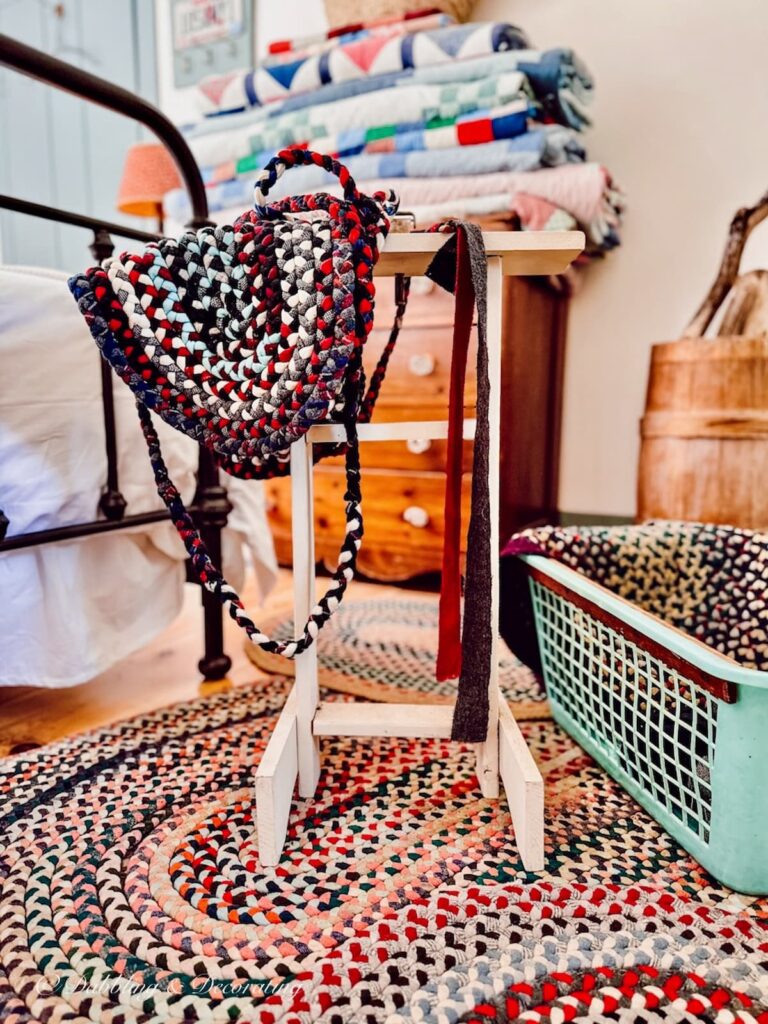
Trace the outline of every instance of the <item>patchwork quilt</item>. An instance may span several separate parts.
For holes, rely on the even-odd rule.
[[[244,119],[237,125],[216,132],[189,134],[188,141],[199,164],[206,166],[295,145],[324,149],[326,140],[330,140],[330,149],[335,152],[346,151],[349,145],[360,145],[362,131],[393,124],[393,114],[404,129],[417,127],[431,121],[456,118],[529,98],[525,76],[516,70],[482,80],[454,83],[416,84],[407,83],[396,88],[396,92],[383,90],[264,119]]]
[[[527,47],[527,39],[521,30],[508,23],[485,22],[454,25],[403,34],[397,27],[337,45],[331,49],[281,62],[268,62],[251,71],[207,80],[199,86],[209,114],[245,109],[270,103],[295,93],[305,93],[331,83],[338,83],[395,71],[426,66],[501,51]]]

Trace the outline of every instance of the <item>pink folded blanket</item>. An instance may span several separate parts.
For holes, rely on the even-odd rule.
[[[449,212],[454,207],[467,211],[468,202],[479,213],[501,212],[498,205],[506,199],[507,206],[511,208],[513,199],[521,193],[544,200],[571,215],[582,225],[595,245],[602,246],[618,224],[624,203],[622,194],[615,187],[607,170],[598,163],[570,164],[528,172],[497,172],[480,175],[431,178],[380,179],[363,183],[366,190],[393,189],[400,197],[401,210],[431,206]],[[486,197],[487,203],[469,201]]]

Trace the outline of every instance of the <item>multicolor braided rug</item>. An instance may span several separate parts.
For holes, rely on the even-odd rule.
[[[171,1021],[285,1022],[341,1022],[638,1021],[768,1021],[768,901],[735,895],[716,884],[612,781],[553,724],[528,672],[508,660],[503,671],[505,690],[530,708],[522,727],[546,778],[547,871],[537,878],[522,871],[505,803],[482,800],[476,789],[471,751],[446,741],[324,741],[321,786],[315,803],[297,803],[283,860],[277,869],[260,869],[253,839],[252,774],[289,685],[285,678],[233,689],[0,762],[2,809],[0,857],[0,1020],[7,1024],[36,1021],[164,1024]],[[391,685],[436,686],[426,652],[435,648],[437,604],[428,598],[367,605],[364,624],[353,602],[341,609],[335,628],[349,634],[347,674],[374,674],[392,663]],[[387,640],[375,656],[376,615]],[[390,635],[395,615],[406,624],[398,640]]]

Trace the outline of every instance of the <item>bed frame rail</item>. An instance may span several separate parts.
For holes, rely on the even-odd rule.
[[[193,155],[181,133],[156,107],[126,89],[0,33],[0,65],[11,69],[137,121],[152,131],[166,147],[174,158],[190,197],[193,213],[189,226],[194,229],[210,224],[205,186]],[[99,504],[102,519],[7,537],[8,519],[0,510],[0,553],[164,521],[168,518],[165,510],[126,516],[126,502],[120,491],[117,463],[117,444],[111,371],[106,361],[100,360],[107,469],[107,479]],[[54,222],[63,223],[90,230],[93,234],[89,247],[94,260],[102,261],[114,251],[113,235],[145,242],[156,240],[158,235],[135,228],[13,197],[0,195],[0,208]],[[202,447],[199,454],[196,495],[190,508],[214,562],[221,563],[221,533],[226,523],[231,507],[211,453]],[[206,680],[222,679],[231,666],[231,660],[224,652],[223,609],[216,597],[203,588],[201,592],[204,617],[204,652],[198,667]]]

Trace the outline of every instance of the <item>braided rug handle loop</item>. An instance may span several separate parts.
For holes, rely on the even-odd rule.
[[[254,202],[256,210],[260,213],[264,213],[263,205],[269,191],[286,170],[292,167],[308,164],[314,164],[337,176],[344,190],[344,199],[351,202],[359,201],[361,197],[354,180],[345,165],[333,158],[313,151],[294,147],[281,150],[268,163],[260,174],[255,187]]]

